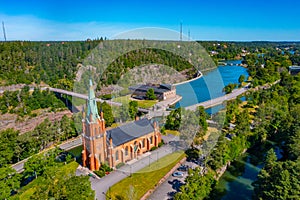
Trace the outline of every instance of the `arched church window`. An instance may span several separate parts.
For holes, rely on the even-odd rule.
[[[145,137],[142,141],[142,148],[146,147],[145,146]]]
[[[116,150],[115,157],[116,162],[118,159],[119,161],[119,154],[118,150]]]

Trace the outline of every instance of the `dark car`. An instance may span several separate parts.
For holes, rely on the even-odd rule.
[[[181,171],[187,171],[188,170],[188,166],[184,165],[182,165],[176,170]]]

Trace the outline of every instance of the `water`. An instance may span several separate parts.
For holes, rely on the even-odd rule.
[[[257,165],[251,164],[251,155],[246,155],[234,162],[230,166],[220,179],[217,185],[211,194],[214,199],[229,200],[235,199],[248,200],[252,200],[253,190],[252,182],[256,180],[256,178],[262,167],[262,164]]]
[[[264,152],[256,152],[255,155],[247,153],[235,161],[231,163],[231,164],[221,178],[220,178],[218,183],[214,189],[211,193],[211,198],[215,199],[228,200],[236,199],[247,200],[251,200],[254,193],[254,188],[252,184],[257,178],[258,174],[262,168],[265,155],[268,149],[265,149]],[[283,151],[277,146],[273,146],[275,152],[277,157],[277,159],[281,159],[283,155],[282,156]]]
[[[247,69],[243,67],[239,66],[220,66],[215,69],[204,74],[204,76],[199,79],[193,81],[188,83],[183,84],[176,86],[177,94],[182,96],[182,100],[176,104],[176,107],[186,107],[192,105],[212,99],[219,97],[224,95],[223,89],[227,84],[232,83],[238,83],[238,79],[242,74],[246,76],[246,80],[248,77]],[[209,111],[218,110],[213,108]],[[242,61],[235,61],[236,63],[240,63]],[[219,105],[218,108],[222,108]]]
[[[227,65],[233,64],[234,65],[238,65],[242,64],[242,60],[222,60],[219,62],[223,62],[229,64]]]

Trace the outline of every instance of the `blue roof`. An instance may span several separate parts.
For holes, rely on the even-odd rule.
[[[112,129],[106,131],[107,135],[107,142],[109,145],[109,139],[112,138],[113,146],[118,146],[125,143],[148,134],[154,132],[154,128],[150,120],[146,118],[125,124],[116,128]]]
[[[138,91],[147,92],[151,87],[154,91],[154,93],[159,94],[163,94],[161,93],[167,92],[172,90],[172,85],[168,84],[161,84],[159,85],[138,85],[129,87],[129,89],[134,91]]]

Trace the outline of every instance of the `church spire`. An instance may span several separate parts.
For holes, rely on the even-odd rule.
[[[86,118],[87,116],[88,121],[93,122],[95,122],[97,118],[98,120],[99,118],[99,116],[96,102],[95,93],[94,91],[92,79],[89,79],[89,88],[88,92],[87,109],[87,113]]]

